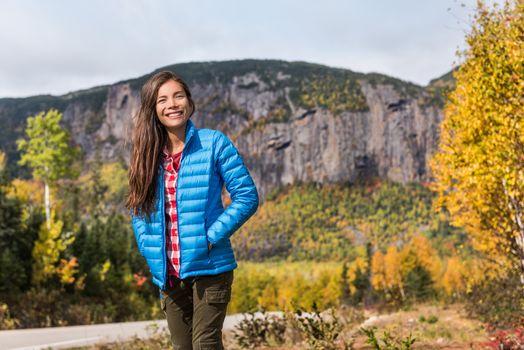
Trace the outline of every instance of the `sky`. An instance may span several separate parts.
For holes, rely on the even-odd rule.
[[[458,62],[456,50],[465,48],[465,34],[469,31],[477,0],[324,0],[320,1],[300,0],[266,0],[262,1],[230,0],[0,0],[0,97],[23,97],[41,94],[57,95],[141,76],[161,67],[178,63],[252,58],[259,59],[277,59],[318,63],[365,73],[378,72],[422,85],[450,71]]]

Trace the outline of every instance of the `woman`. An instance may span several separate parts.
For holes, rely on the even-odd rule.
[[[145,258],[151,271],[153,283],[160,287],[161,305],[166,315],[174,349],[222,349],[222,328],[231,294],[233,271],[237,266],[229,238],[256,211],[259,202],[256,187],[238,152],[230,140],[222,132],[206,129],[197,129],[190,119],[196,109],[187,84],[172,72],[165,71],[156,74],[149,79],[142,88],[140,109],[135,122],[129,173],[129,194],[126,205],[132,212],[133,228],[140,252]],[[221,199],[222,188],[224,183],[231,197],[232,203],[224,210]]]

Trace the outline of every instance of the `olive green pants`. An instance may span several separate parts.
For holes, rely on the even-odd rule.
[[[166,315],[172,343],[175,350],[223,350],[222,335],[222,329],[226,313],[227,305],[231,298],[231,287],[233,280],[233,270],[218,275],[193,277],[182,280],[171,276],[166,291],[162,291],[161,306]]]

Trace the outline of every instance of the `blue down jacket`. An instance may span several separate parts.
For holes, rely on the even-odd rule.
[[[180,279],[204,275],[213,275],[232,270],[237,267],[229,237],[256,212],[259,203],[258,194],[254,183],[237,150],[230,140],[221,132],[208,129],[197,129],[189,119],[186,128],[186,138],[178,175],[176,193],[181,264],[180,269]],[[140,252],[148,263],[154,284],[165,290],[167,277],[166,252],[163,167],[160,165],[157,183],[155,211],[149,215],[132,215],[132,223],[134,232]],[[222,204],[221,194],[224,183],[230,195],[232,202],[225,210]],[[212,243],[212,249],[208,250],[208,242]]]

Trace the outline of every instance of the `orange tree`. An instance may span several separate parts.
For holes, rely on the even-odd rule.
[[[463,61],[459,69],[455,72],[456,86],[450,95],[444,111],[444,119],[441,125],[440,146],[430,163],[435,180],[433,187],[439,194],[437,207],[445,206],[449,210],[453,224],[465,227],[470,234],[475,247],[501,268],[491,271],[506,271],[511,267],[520,273],[521,281],[524,286],[524,75],[524,3],[520,0],[508,0],[502,5],[490,7],[479,0],[471,31],[466,35],[467,47],[461,54]]]

